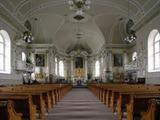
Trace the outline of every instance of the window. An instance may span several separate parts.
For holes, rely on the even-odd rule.
[[[137,59],[137,52],[133,52],[132,57],[132,61],[136,61]]]
[[[152,30],[149,36],[148,41],[148,72],[156,72],[160,71],[160,34],[158,30],[154,29],[155,30]]]
[[[57,57],[55,59],[55,74],[58,75],[58,68]]]
[[[96,77],[100,76],[100,62],[97,60],[95,63],[95,75]]]
[[[11,62],[10,57],[11,59],[10,54],[10,38],[8,34],[5,30],[0,30],[0,73],[11,73],[11,64],[10,66]]]
[[[59,75],[63,77],[64,75],[64,65],[63,61],[59,61]]]
[[[22,61],[26,61],[26,55],[23,51],[22,54]]]

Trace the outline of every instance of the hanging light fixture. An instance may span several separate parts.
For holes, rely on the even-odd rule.
[[[34,40],[34,38],[31,32],[30,31],[26,31],[24,32],[23,33],[23,40],[27,43],[29,43]]]
[[[127,37],[123,40],[127,42],[127,43],[131,43],[135,42],[135,41],[137,37],[135,33],[137,33],[135,31],[130,28],[134,25],[133,20],[129,19],[129,21],[127,23],[126,27]]]
[[[25,28],[26,26],[27,30],[23,32],[23,36],[22,37],[23,41],[26,41],[24,42],[29,43],[34,40],[34,38],[31,32],[31,30],[32,28],[30,23],[28,19],[25,23]],[[30,3],[30,10],[33,6],[31,5],[33,5],[31,0]],[[30,17],[29,15],[28,18]]]
[[[128,0],[128,21],[126,25],[126,31],[127,35],[125,39],[123,40],[127,42],[127,43],[131,43],[135,42],[136,38],[137,38],[136,33],[137,32],[130,28],[134,25],[134,24],[133,20],[131,18],[129,13],[130,11],[130,0]]]
[[[90,9],[90,7],[91,1],[89,0],[68,0],[68,4],[70,5],[69,8],[74,11],[76,11],[76,14],[79,15],[83,15],[83,12],[86,10]]]

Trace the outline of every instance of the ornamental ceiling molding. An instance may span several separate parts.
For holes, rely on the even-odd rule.
[[[50,44],[29,44],[29,47],[33,47],[37,48],[42,47],[42,48],[49,47],[49,48],[54,46]]]
[[[148,23],[160,13],[159,7],[160,5],[160,0],[159,0],[146,12],[144,12],[143,16],[139,19],[137,20],[139,21],[135,21],[135,23],[132,28],[133,29],[137,31],[141,29],[142,27]]]
[[[100,0],[102,1],[100,3],[99,0],[95,0],[94,1],[93,2],[94,5],[94,2],[95,1],[97,2],[95,3],[101,5],[106,6],[107,4],[107,7],[109,3],[110,5],[111,6],[117,8],[114,6],[118,6],[121,4],[116,4],[113,2],[104,0]],[[130,0],[130,3],[136,7],[137,9],[141,11],[142,9],[143,11],[142,5],[136,0]],[[126,9],[126,6],[122,6],[119,8],[121,8],[125,7]]]
[[[125,25],[126,22],[123,22],[119,23],[118,27],[121,38],[122,41],[124,36],[122,35],[126,34],[126,29],[125,31],[126,27],[126,23]],[[126,20],[125,19],[125,21],[126,21]],[[123,28],[123,29],[122,30],[122,28]],[[123,32],[123,30],[124,30],[124,31]]]
[[[93,1],[93,4],[97,4],[105,6],[111,6],[116,8],[117,9],[122,10],[126,8],[125,6],[118,7],[116,7],[121,5],[119,4],[117,4],[113,2],[104,0],[102,1],[103,0],[99,1],[101,0],[97,0]],[[66,0],[58,0],[56,1],[48,1],[41,4],[40,4],[38,8],[44,8],[58,5],[62,4],[66,4],[67,3]],[[23,8],[23,6],[24,6],[29,3],[31,2],[28,0],[23,0],[16,6],[15,11],[16,12]],[[136,0],[131,0],[133,1],[130,1],[132,5],[133,5],[138,9],[141,11],[143,11],[143,9],[140,3]]]
[[[62,57],[69,57],[67,55],[60,53],[57,49],[55,45],[51,44],[29,44],[28,47],[30,49],[39,49],[48,50],[52,50],[52,52],[53,52],[55,56]]]
[[[54,6],[65,4],[66,4],[66,1],[64,0],[60,1],[61,2],[57,1],[48,1],[37,6],[36,6],[33,8],[29,10],[26,13],[23,18],[23,22],[24,21],[26,20],[28,16],[33,15],[34,13],[39,11],[39,10]],[[93,2],[94,5],[94,3],[99,5],[107,6],[115,8],[125,14],[126,14],[126,10],[127,11],[125,6],[121,6],[118,4],[112,2],[106,1],[99,2],[99,0],[95,0],[98,2],[95,2],[97,3]],[[17,6],[16,11],[18,11],[24,7],[22,6],[24,6],[29,3],[30,2],[28,2],[25,0],[23,1],[25,2],[23,2],[19,5]],[[137,5],[136,8],[141,10],[143,8],[139,8]],[[135,5],[131,0],[131,2],[135,7]]]
[[[45,9],[49,7],[53,7],[63,5],[65,5],[65,1],[61,2],[53,1],[49,1],[47,2],[46,2],[34,7],[31,7],[33,8],[26,11],[28,12],[25,12],[24,16],[23,14],[23,21],[25,21],[29,15],[30,16],[31,16],[38,12],[40,10]]]
[[[110,49],[126,49],[131,47],[131,45],[127,44],[106,44],[105,46],[107,50]]]
[[[17,6],[15,8],[15,13],[16,13],[24,6],[29,3],[31,2],[28,0],[21,0]]]
[[[13,15],[13,13],[8,10],[1,2],[0,4],[1,10],[0,8],[1,12],[1,15],[0,13],[1,19],[4,19],[6,23],[7,20],[7,23],[11,24],[13,26],[18,30],[20,31],[24,31],[27,29],[25,27],[19,19],[17,19],[17,17]]]
[[[108,38],[109,39],[108,42],[109,44],[112,43],[113,39],[114,31],[116,27],[119,23],[119,21],[115,21],[117,22],[113,23],[112,28],[111,26],[110,32]]]

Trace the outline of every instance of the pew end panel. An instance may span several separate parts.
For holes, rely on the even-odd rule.
[[[8,101],[0,101],[0,119],[3,120],[22,120],[22,113],[17,113],[14,108],[13,103],[14,102],[10,100]]]

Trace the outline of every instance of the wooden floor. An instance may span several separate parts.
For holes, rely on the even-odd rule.
[[[118,120],[116,115],[115,115],[102,103],[86,88],[73,88],[73,90],[66,95],[62,100],[63,101],[59,102],[51,112],[49,112],[45,119],[48,120]]]

